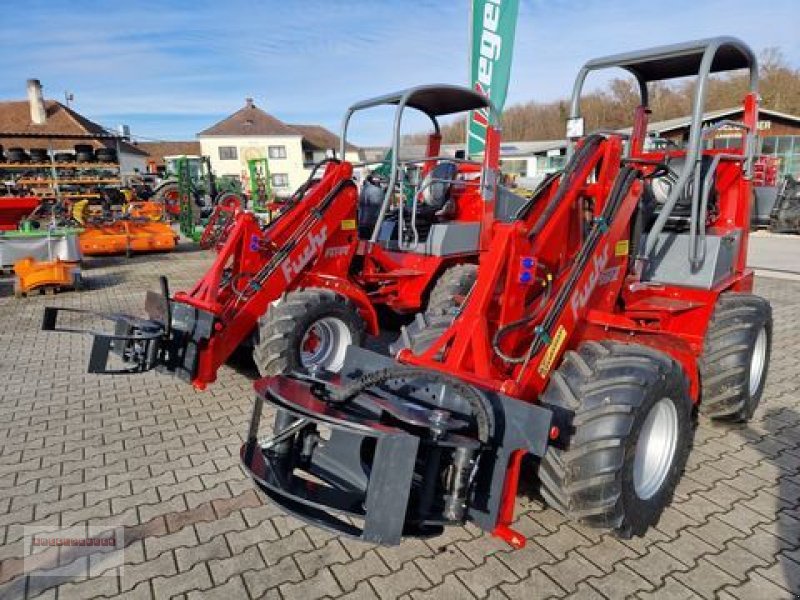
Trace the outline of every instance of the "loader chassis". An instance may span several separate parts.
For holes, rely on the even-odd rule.
[[[289,370],[331,368],[348,342],[359,342],[363,331],[376,336],[379,332],[377,306],[400,314],[421,311],[438,278],[454,265],[477,261],[482,232],[491,222],[491,201],[497,181],[499,136],[494,132],[495,116],[489,100],[467,87],[422,86],[355,104],[345,114],[342,136],[342,156],[350,118],[357,112],[381,105],[397,106],[391,156],[376,168],[389,176],[378,184],[383,198],[376,220],[367,223],[361,205],[366,183],[359,191],[352,163],[331,158],[316,165],[306,183],[289,199],[280,215],[266,225],[252,212],[234,211],[216,248],[216,259],[205,275],[189,290],[169,295],[167,283],[161,298],[151,295],[147,303],[149,320],[117,315],[114,335],[97,334],[90,372],[105,373],[115,370],[104,362],[104,352],[113,351],[124,359],[130,372],[154,368],[175,373],[201,390],[215,381],[218,370],[238,347],[254,343],[256,365],[263,375]],[[441,137],[437,117],[475,109],[486,109],[492,118],[487,133],[487,157],[483,162],[440,156]],[[433,126],[424,157],[417,159],[399,158],[402,116],[407,108],[428,115]],[[48,309],[47,327],[58,330],[58,313],[68,309]],[[302,315],[316,306],[319,321],[306,324]],[[323,303],[339,315],[320,313]],[[298,343],[286,348],[287,339]],[[318,348],[335,342],[338,347]],[[338,330],[342,335],[324,335]]]
[[[444,525],[469,520],[520,548],[525,538],[510,527],[523,455],[536,457],[539,492],[554,508],[589,525],[607,528],[624,537],[644,534],[669,502],[691,446],[691,414],[696,406],[714,418],[746,420],[760,400],[769,354],[771,319],[768,302],[751,295],[754,274],[746,268],[754,139],[757,126],[757,66],[749,47],[734,38],[715,38],[589,61],[579,74],[571,103],[571,156],[562,174],[549,180],[509,219],[496,218],[483,229],[478,275],[463,305],[441,315],[420,315],[404,332],[395,364],[369,351],[352,349],[341,374],[283,375],[260,380],[248,439],[241,450],[244,466],[267,496],[300,518],[377,543],[397,543],[402,535],[423,535]],[[642,97],[630,136],[613,133],[583,134],[580,117],[580,91],[589,72],[610,67],[624,67],[638,79]],[[697,74],[690,140],[686,148],[644,152],[648,111],[647,82]],[[750,69],[750,92],[745,96],[740,149],[703,150],[702,116],[709,73],[741,68]],[[272,436],[259,437],[259,421],[264,400],[279,409]],[[389,453],[369,437],[404,439]],[[344,430],[348,444],[323,431],[331,428]],[[394,501],[379,503],[388,493]]]

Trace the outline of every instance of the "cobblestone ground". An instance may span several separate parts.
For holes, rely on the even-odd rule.
[[[140,312],[145,291],[161,273],[169,275],[176,290],[191,284],[210,261],[205,253],[185,252],[169,255],[92,261],[85,273],[92,286],[91,291],[15,301],[8,279],[0,284],[0,598],[178,597],[231,599],[242,597],[457,598],[622,597],[789,598],[800,591],[800,283],[767,279],[757,280],[757,290],[772,301],[775,314],[775,343],[764,403],[750,425],[720,428],[701,421],[692,455],[673,504],[658,524],[643,538],[624,542],[568,522],[533,498],[519,497],[517,529],[529,537],[527,548],[517,552],[473,527],[451,528],[441,537],[425,541],[410,540],[395,548],[378,548],[330,535],[286,516],[258,496],[238,465],[238,453],[251,403],[252,371],[224,367],[217,384],[202,394],[168,376],[154,374],[108,377],[86,375],[89,341],[84,337],[38,332],[43,306],[49,303],[106,311]],[[62,527],[84,524],[125,526],[125,564],[123,576],[68,577],[63,564],[75,558],[62,547],[60,555],[51,548],[40,563],[53,576],[28,578],[23,571],[23,525]]]

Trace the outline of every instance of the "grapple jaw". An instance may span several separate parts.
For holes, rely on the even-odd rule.
[[[420,537],[440,534],[444,526],[472,521],[486,531],[494,531],[499,523],[507,469],[513,452],[519,449],[540,456],[546,451],[551,414],[548,409],[480,391],[491,415],[489,440],[480,441],[474,417],[442,383],[407,380],[376,386],[345,401],[336,397],[343,388],[369,372],[398,366],[390,358],[352,346],[342,375],[295,375],[264,378],[256,383],[256,397],[246,443],[241,447],[241,463],[268,498],[299,519],[370,543],[397,545],[404,536]],[[271,437],[263,437],[258,434],[265,402],[277,410]]]

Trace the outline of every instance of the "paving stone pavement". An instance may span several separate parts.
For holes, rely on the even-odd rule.
[[[530,538],[526,549],[515,551],[471,525],[449,529],[437,539],[407,541],[394,548],[373,547],[309,527],[262,501],[238,465],[238,452],[251,406],[253,370],[244,364],[221,369],[218,383],[199,393],[175,378],[153,373],[104,377],[85,374],[89,345],[87,337],[38,332],[43,306],[49,304],[141,314],[145,289],[155,288],[157,275],[168,274],[174,290],[189,286],[211,261],[208,253],[185,251],[170,255],[89,260],[85,274],[91,285],[90,291],[15,301],[8,278],[0,283],[0,598],[268,598],[546,598],[790,598],[800,594],[800,310],[800,282],[759,279],[755,287],[773,303],[775,322],[773,355],[764,401],[754,420],[746,426],[717,426],[701,420],[692,455],[672,506],[644,538],[623,541],[568,522],[527,493],[518,498],[516,528]],[[62,574],[67,554],[43,553],[39,561],[46,569],[60,565],[62,576],[28,578],[22,570],[24,525],[63,527],[83,524],[124,526],[126,543],[124,575],[74,578]]]

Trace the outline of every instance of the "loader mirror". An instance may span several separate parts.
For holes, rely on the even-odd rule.
[[[585,132],[585,123],[583,117],[575,117],[567,119],[566,130],[566,138],[573,140],[583,137]]]

